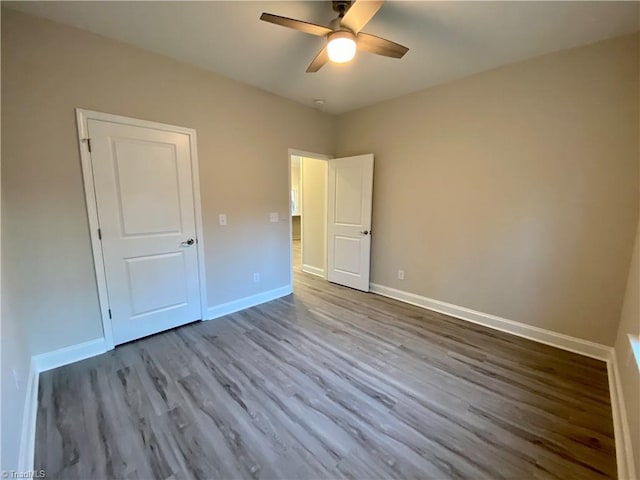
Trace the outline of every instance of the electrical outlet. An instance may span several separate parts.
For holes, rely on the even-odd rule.
[[[259,283],[260,281],[260,273],[257,273],[257,272],[253,274],[253,282],[255,283]]]
[[[227,218],[226,214],[219,214],[219,225],[223,226],[227,225]]]
[[[19,375],[16,369],[12,369],[12,373],[15,385],[17,390],[20,390],[20,380]]]
[[[398,270],[398,272],[397,276],[399,280],[404,280],[404,276],[405,274],[404,270]]]
[[[279,213],[277,212],[271,212],[270,215],[270,222],[275,223],[275,222],[279,222]]]

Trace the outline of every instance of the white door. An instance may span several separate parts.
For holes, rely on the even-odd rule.
[[[370,262],[373,173],[374,158],[372,154],[328,160],[328,272],[327,277],[329,281],[367,292],[369,291]]]
[[[114,343],[119,344],[190,322],[201,319],[198,261],[190,140],[187,134],[93,119],[88,119],[87,127],[91,145],[91,157],[99,225]]]

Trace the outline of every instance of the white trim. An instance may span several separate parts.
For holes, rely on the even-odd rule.
[[[538,342],[608,362],[610,357],[611,347],[570,336],[485,313],[396,289],[377,284],[371,282],[370,291],[377,294],[448,315]]]
[[[22,472],[32,471],[34,467],[36,425],[38,406],[39,373],[33,356],[30,362],[29,376],[27,383],[25,398],[25,404],[23,413],[18,460],[17,471]]]
[[[36,428],[38,405],[39,373],[66,365],[104,353],[108,350],[106,341],[103,337],[53,351],[37,355],[31,357],[29,373],[27,383],[21,431],[18,464],[17,471],[22,472],[32,471],[34,467],[34,461],[36,437]]]
[[[208,306],[206,278],[205,255],[204,244],[205,246],[204,235],[199,176],[199,163],[197,151],[197,138],[195,129],[188,129],[191,156],[192,162],[191,166],[192,176],[192,189],[196,230],[196,237],[197,241],[196,245],[198,257],[198,267],[200,290],[200,304],[201,318],[204,319],[205,315],[208,311]]]
[[[290,294],[293,292],[292,285],[286,285],[286,286],[267,291],[215,306],[209,307],[208,312],[208,319],[214,319],[233,313],[277,299]]]
[[[635,474],[633,451],[629,429],[628,419],[624,401],[624,395],[623,391],[617,363],[616,352],[612,349],[610,358],[607,364],[612,413],[614,429],[618,478],[622,480],[633,479],[637,478]]]
[[[299,191],[300,219],[300,263],[302,264],[304,258],[304,228],[305,216],[303,215],[304,209],[304,163],[303,157],[299,157],[300,169]],[[293,286],[293,279],[291,283]]]
[[[329,247],[328,224],[329,213],[328,210],[329,186],[329,158],[326,163],[325,174],[324,204],[324,220],[323,225],[324,247],[323,270],[324,268],[323,277],[324,279],[328,279],[328,253]]]
[[[33,356],[32,360],[35,364],[36,372],[43,372],[63,366],[98,355],[110,350],[104,338],[95,339],[49,352]]]
[[[85,120],[91,119],[98,120],[125,125],[134,125],[140,127],[166,131],[170,132],[186,134],[190,136],[195,131],[192,128],[177,126],[169,124],[146,120],[128,117],[119,115],[102,112],[79,108],[76,108],[76,114],[78,118]],[[83,142],[87,131],[86,122],[83,122],[81,133],[85,136],[81,139]]]
[[[324,278],[326,278],[325,271],[325,269],[305,264],[302,265],[302,270],[303,272],[318,276]]]
[[[84,117],[89,113],[80,109],[76,109],[76,116],[78,133],[79,149],[80,153],[85,197],[85,203],[87,207],[88,218],[90,229],[90,237],[97,283],[99,302],[104,338],[109,348],[113,348],[114,344],[112,328],[111,322],[108,314],[109,306],[104,264],[101,247],[101,243],[98,234],[99,225],[96,201],[95,188],[93,180],[93,172],[91,158],[87,143],[85,139],[88,138],[87,131],[87,123],[88,117]]]
[[[87,208],[94,265],[96,276],[105,345],[108,350],[115,347],[113,336],[112,322],[109,316],[109,302],[104,261],[102,253],[102,245],[98,235],[99,223],[91,157],[86,139],[88,138],[88,120],[92,119],[140,127],[186,134],[189,138],[193,189],[194,211],[196,230],[198,261],[198,272],[200,291],[200,304],[201,318],[205,318],[208,308],[204,254],[204,236],[199,179],[199,166],[197,154],[197,144],[196,133],[194,129],[88,110],[76,107],[76,117],[85,196],[85,201]]]
[[[291,213],[292,209],[292,201],[291,197],[292,185],[292,155],[290,148],[287,158],[288,158],[288,200],[289,232],[289,251],[289,284],[293,285],[293,225],[292,227],[293,217]],[[300,167],[300,174],[298,190],[299,205],[300,204],[302,195],[301,194],[301,180],[302,176],[301,171],[301,164]],[[302,245],[301,237],[302,239],[302,219],[300,216],[300,240]],[[302,208],[298,207],[300,213]]]
[[[328,160],[334,157],[329,155],[310,152],[305,151],[296,149],[292,149],[288,149],[289,157],[294,156],[304,157],[323,160]]]

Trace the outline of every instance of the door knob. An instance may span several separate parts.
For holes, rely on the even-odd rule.
[[[364,235],[368,235],[369,233],[369,231],[367,230],[363,230],[365,231],[360,231],[360,233]]]
[[[181,241],[181,246],[190,246],[194,244],[195,242],[195,240],[191,238],[186,241],[182,242]]]

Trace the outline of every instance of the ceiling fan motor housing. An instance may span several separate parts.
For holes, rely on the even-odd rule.
[[[341,24],[341,17],[337,17],[330,22],[329,26],[334,32],[338,32],[343,31],[353,33],[349,28]],[[330,33],[329,36],[331,35]]]

